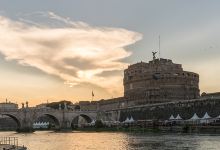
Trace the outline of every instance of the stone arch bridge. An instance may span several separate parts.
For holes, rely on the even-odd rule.
[[[32,108],[12,109],[6,109],[8,108],[2,109],[1,107],[0,111],[0,115],[4,115],[9,117],[13,119],[17,124],[18,130],[21,131],[29,131],[33,129],[33,124],[38,118],[43,116],[47,116],[54,120],[58,129],[71,129],[71,124],[72,122],[75,118],[80,116],[84,118],[88,123],[92,121],[97,119],[97,111],[78,111],[66,110],[62,110],[47,108]]]

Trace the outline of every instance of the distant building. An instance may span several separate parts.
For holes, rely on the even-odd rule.
[[[0,103],[0,109],[18,109],[18,104],[13,103],[9,102],[4,102],[6,103]]]
[[[36,105],[36,108],[48,108],[47,105],[49,103],[43,103]]]
[[[181,64],[173,64],[172,60],[166,59],[154,59],[148,63],[142,62],[131,65],[124,71],[124,97],[130,99],[137,99],[135,100],[143,99],[149,103],[162,102],[177,100],[182,100],[195,99],[200,96],[199,83],[199,75],[192,72],[184,71]]]

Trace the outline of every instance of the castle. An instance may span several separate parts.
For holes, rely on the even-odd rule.
[[[123,81],[124,87],[124,96],[112,99],[96,101],[83,101],[79,102],[80,110],[101,110],[105,111],[110,110],[136,106],[141,105],[159,103],[169,102],[176,101],[183,101],[192,99],[196,99],[200,97],[199,82],[199,74],[187,71],[184,71],[181,64],[176,64],[171,61],[173,60],[165,59],[156,59],[155,55],[153,55],[153,60],[149,61],[148,63],[144,62],[137,63],[132,65],[128,66],[128,68],[124,70],[124,77]]]
[[[195,99],[199,97],[199,75],[195,73],[186,71],[183,70],[182,65],[173,63],[172,60],[166,59],[154,59],[148,63],[142,62],[131,65],[124,72],[124,97],[129,98],[135,99],[135,97],[144,99],[145,102],[151,103],[166,102],[176,100],[182,100]]]

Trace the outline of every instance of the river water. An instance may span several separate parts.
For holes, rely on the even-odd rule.
[[[19,144],[28,147],[28,150],[122,150],[126,149],[131,150],[135,149],[146,150],[220,150],[220,135],[207,135],[195,134],[191,135],[187,134],[152,134],[148,133],[142,134],[120,133],[118,132],[114,133],[110,132],[82,132],[62,133],[58,133],[47,131],[40,131],[34,133],[24,134],[13,132],[0,132],[0,137],[7,136],[14,136],[19,138]]]

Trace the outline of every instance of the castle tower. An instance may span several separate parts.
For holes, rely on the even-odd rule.
[[[149,63],[142,62],[131,65],[124,71],[124,81],[123,79],[124,87],[124,97],[129,99],[136,100],[141,103],[152,103],[165,102],[179,100],[185,100],[198,98],[200,96],[199,83],[199,75],[192,72],[184,71],[181,64],[176,64],[171,61],[173,60],[165,59],[154,59],[153,60],[148,62]]]

